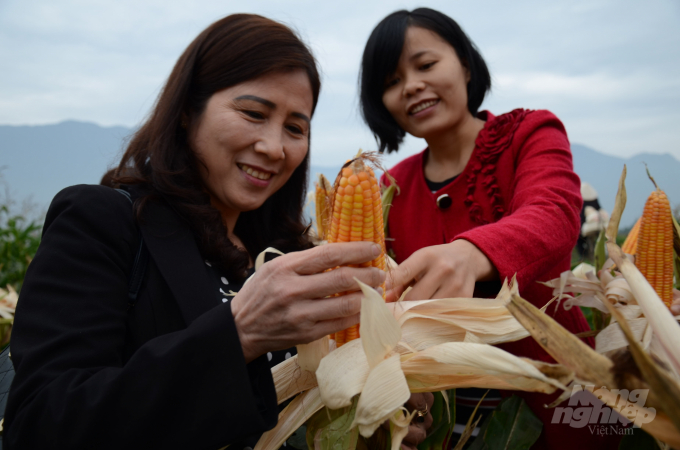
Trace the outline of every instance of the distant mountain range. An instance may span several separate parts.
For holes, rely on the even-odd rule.
[[[29,197],[42,210],[46,209],[53,196],[65,186],[83,183],[96,184],[107,169],[115,165],[134,129],[122,127],[104,127],[91,123],[66,121],[53,125],[27,126],[14,126],[0,125],[0,179],[9,188],[11,197],[18,202]],[[631,226],[641,213],[646,199],[654,187],[647,177],[643,162],[647,164],[660,187],[665,190],[674,206],[680,202],[680,161],[668,154],[641,154],[627,159],[603,154],[584,145],[572,144],[575,170],[582,180],[588,182],[597,190],[602,207],[611,212],[621,171],[624,164],[628,167],[627,187],[628,201],[621,225],[625,227]],[[312,166],[311,174],[323,173],[332,181],[340,167],[328,167]]]

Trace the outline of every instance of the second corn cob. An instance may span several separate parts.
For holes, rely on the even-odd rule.
[[[653,179],[656,189],[649,197],[645,205],[643,214],[640,220],[640,227],[637,245],[635,264],[651,285],[665,304],[670,308],[672,301],[673,273],[673,227],[670,203],[666,195],[656,184]]]
[[[327,199],[332,190],[332,186],[328,180],[323,174],[319,174],[315,189],[315,204],[317,227],[317,235],[320,240],[326,240],[327,227],[329,219],[329,207]]]
[[[622,251],[628,254],[635,255],[636,253],[640,227],[641,219],[640,217],[636,222],[633,227],[628,234],[624,242],[621,247]]]

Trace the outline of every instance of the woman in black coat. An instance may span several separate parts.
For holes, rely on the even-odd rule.
[[[74,186],[57,194],[47,214],[41,246],[29,268],[18,305],[12,341],[15,376],[6,411],[4,443],[7,449],[90,448],[190,448],[194,449],[243,448],[276,423],[278,411],[270,366],[292,347],[357,323],[361,300],[353,276],[373,286],[380,286],[385,275],[373,268],[346,268],[324,273],[327,268],[372,260],[380,249],[369,243],[334,244],[312,249],[306,238],[303,207],[309,160],[310,121],[318,98],[320,84],[315,62],[309,50],[287,27],[257,15],[232,15],[213,24],[193,41],[178,61],[148,119],[131,141],[113,179],[131,198],[106,186]],[[263,265],[243,288],[256,256],[270,246],[289,253]],[[139,265],[144,274],[136,298],[130,284]],[[333,299],[325,297],[343,291],[355,291]]]

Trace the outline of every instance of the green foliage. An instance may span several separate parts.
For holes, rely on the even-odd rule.
[[[7,205],[0,205],[0,286],[12,285],[19,291],[28,266],[39,246],[41,235],[41,226],[34,221],[29,221],[21,215],[12,215]]]
[[[446,448],[455,423],[455,388],[447,391],[441,392],[434,392],[434,402],[430,411],[433,418],[433,423],[431,427],[428,431],[428,435],[426,439],[418,445],[418,450],[441,450]],[[448,399],[448,407],[446,402],[443,395],[447,395]]]
[[[600,232],[596,242],[594,251],[595,267],[597,274],[601,270],[607,258],[605,244],[606,244],[605,229],[603,228]]]
[[[323,408],[307,421],[306,438],[307,448],[311,449],[332,450],[343,450],[349,448],[355,448],[359,437],[358,427],[350,428],[355,416],[358,397],[355,397],[351,406],[347,408],[339,410],[331,410],[327,408]]]
[[[643,449],[654,450],[659,448],[655,439],[640,428],[631,428],[632,434],[627,434],[622,438],[619,446],[619,450],[638,450]]]
[[[593,317],[592,310],[595,308],[585,307],[580,307],[581,310],[588,323],[591,330],[595,330],[596,328],[595,323]]]
[[[484,422],[476,439],[469,448],[469,450],[496,450],[507,449],[520,450],[529,449],[536,441],[541,433],[543,424],[520,397],[514,395],[503,400],[494,411]]]

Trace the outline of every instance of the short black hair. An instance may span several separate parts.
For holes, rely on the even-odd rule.
[[[406,10],[397,11],[384,18],[375,28],[369,38],[363,53],[360,77],[360,104],[362,116],[379,144],[379,151],[397,151],[405,135],[405,131],[400,127],[385,107],[382,100],[386,79],[396,71],[404,43],[406,30],[413,26],[429,30],[437,34],[453,47],[462,63],[470,72],[470,80],[467,86],[468,109],[474,117],[491,87],[490,73],[484,60],[474,44],[455,20],[440,12],[427,8],[419,8],[410,12]]]

